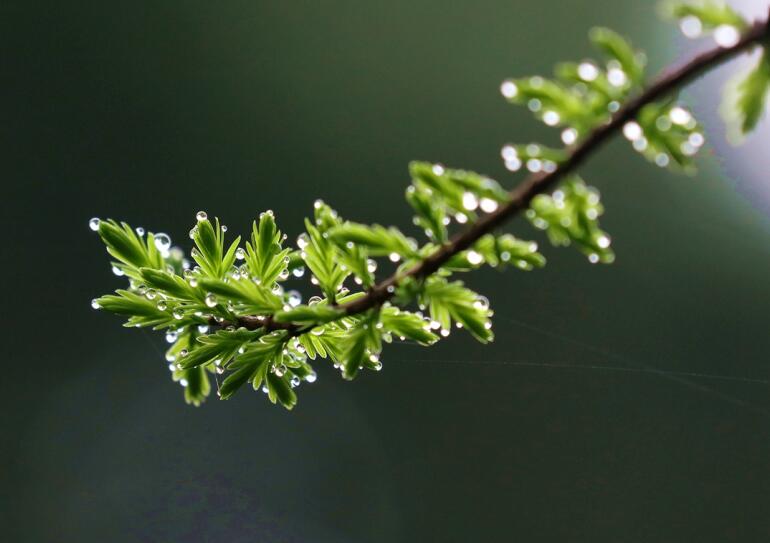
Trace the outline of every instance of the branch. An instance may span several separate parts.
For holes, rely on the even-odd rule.
[[[731,47],[716,47],[699,55],[677,68],[665,71],[644,91],[614,114],[609,122],[594,129],[581,143],[568,149],[567,157],[553,172],[532,174],[509,193],[509,202],[475,223],[469,228],[455,236],[447,243],[409,270],[400,274],[396,273],[370,289],[365,296],[339,307],[343,315],[355,315],[380,306],[393,297],[398,284],[409,277],[418,279],[430,276],[455,255],[469,248],[483,236],[491,232],[527,208],[534,197],[548,191],[561,179],[578,168],[628,122],[634,119],[643,107],[677,91],[682,87],[730,59],[765,41],[770,41],[770,17],[765,21],[758,21]],[[251,330],[262,328],[267,331],[286,330],[290,336],[296,336],[308,331],[312,326],[277,322],[269,317],[244,316],[239,318],[236,325]]]

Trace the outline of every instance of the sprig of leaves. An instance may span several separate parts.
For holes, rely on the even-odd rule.
[[[522,192],[510,192],[486,175],[427,162],[411,162],[406,199],[414,213],[417,236],[395,227],[348,221],[319,199],[294,247],[288,246],[271,210],[259,215],[243,248],[238,237],[227,244],[224,226],[201,210],[190,233],[192,262],[162,233],[155,234],[111,220],[89,222],[106,246],[114,273],[129,280],[126,286],[92,301],[92,305],[128,318],[125,326],[163,329],[170,345],[165,358],[174,380],[184,387],[185,401],[198,406],[210,395],[212,374],[220,397],[226,400],[247,384],[266,393],[270,401],[291,409],[297,402],[297,386],[317,380],[313,364],[325,358],[348,380],[367,370],[380,371],[383,346],[398,340],[430,346],[460,327],[483,344],[494,339],[490,301],[453,278],[453,274],[481,268],[510,266],[529,272],[547,263],[537,243],[496,229],[521,209],[536,230],[543,230],[553,246],[574,245],[594,263],[611,263],[615,257],[608,234],[598,224],[604,210],[598,192],[573,173],[578,154],[594,150],[589,138],[605,128],[621,130],[637,151],[660,166],[693,173],[695,153],[704,145],[703,131],[691,112],[674,98],[644,100],[646,79],[644,54],[611,29],[593,29],[589,37],[602,56],[601,62],[589,59],[558,64],[551,79],[538,76],[505,80],[500,89],[509,102],[527,106],[541,122],[560,129],[564,150],[536,142],[504,145],[501,155],[509,172],[525,169],[532,174]],[[712,33],[719,46],[735,53],[753,44],[767,48],[769,30],[759,33],[723,2],[669,2],[666,9],[688,35]],[[770,83],[770,61],[766,50],[758,65],[735,85],[725,109],[743,134],[755,128],[763,113]],[[309,270],[305,304],[298,289],[287,289],[287,282],[302,279]],[[377,270],[384,266],[396,267],[394,274],[378,283]],[[742,32],[752,33],[740,47],[727,44]],[[627,106],[635,96],[641,96],[643,107]],[[691,67],[696,74],[703,66]]]

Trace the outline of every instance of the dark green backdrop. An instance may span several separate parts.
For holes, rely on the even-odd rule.
[[[0,6],[0,139],[3,197],[3,350],[0,532],[2,541],[225,541],[392,542],[397,541],[756,542],[770,539],[770,395],[768,363],[770,227],[765,210],[768,194],[722,175],[740,155],[725,146],[705,88],[692,93],[722,158],[706,160],[697,179],[665,174],[616,141],[584,169],[585,178],[602,189],[608,211],[603,223],[614,238],[619,260],[612,267],[592,267],[576,251],[547,249],[549,267],[532,274],[479,272],[468,281],[488,296],[496,310],[497,342],[482,347],[460,333],[431,350],[397,345],[384,351],[384,370],[347,383],[322,363],[317,384],[301,387],[299,406],[290,414],[248,390],[229,402],[211,401],[199,410],[185,405],[161,355],[162,337],[120,327],[118,319],[89,309],[90,299],[120,285],[86,220],[97,214],[168,232],[183,244],[198,208],[220,216],[233,231],[244,231],[258,212],[271,207],[293,240],[314,199],[321,196],[351,219],[411,226],[403,196],[409,159],[423,159],[483,171],[510,185],[515,181],[501,166],[498,148],[507,141],[555,140],[525,113],[506,106],[496,90],[503,77],[548,71],[554,62],[589,55],[586,32],[594,24],[612,25],[648,50],[654,67],[683,53],[674,29],[657,21],[653,3],[635,0],[214,2],[6,2]],[[653,372],[657,369],[740,378],[746,381]],[[511,230],[534,237],[527,225],[517,221]]]

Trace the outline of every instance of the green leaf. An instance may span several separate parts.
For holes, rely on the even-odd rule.
[[[410,185],[406,191],[406,200],[416,213],[415,220],[415,224],[423,228],[426,234],[433,240],[440,243],[445,243],[448,239],[448,235],[446,224],[447,216],[446,211],[439,199],[433,197],[433,192],[426,188]]]
[[[334,246],[327,237],[308,220],[305,220],[308,235],[303,241],[304,247],[301,248],[303,253],[305,262],[315,277],[327,297],[333,300],[349,272],[342,268],[336,257],[337,253]]]
[[[200,267],[204,275],[213,278],[223,279],[230,270],[234,262],[238,245],[240,241],[240,236],[232,243],[227,251],[224,250],[224,231],[217,218],[213,226],[209,219],[199,220],[196,226],[192,229],[191,234],[196,246],[192,253],[192,257]]]
[[[155,245],[155,238],[153,234],[147,234],[146,238],[138,235],[135,230],[125,223],[118,224],[115,220],[110,219],[99,221],[98,233],[105,244],[110,255],[120,262],[115,266],[132,279],[141,280],[140,268],[147,267],[155,269],[165,269],[166,265],[163,257]]]
[[[166,297],[170,297],[179,300],[185,300],[194,301],[199,297],[193,287],[183,278],[170,272],[148,268],[141,268],[140,271],[141,276],[147,286],[162,292]]]
[[[268,365],[281,353],[285,343],[285,333],[275,333],[268,336],[264,336],[258,341],[249,343],[242,354],[237,354],[227,368],[230,372],[220,386],[219,393],[221,399],[228,399],[246,382],[253,381],[254,387],[258,388],[268,370]]]
[[[421,296],[423,303],[429,306],[431,318],[442,330],[441,335],[447,336],[451,328],[452,320],[458,322],[472,334],[475,338],[483,343],[490,341],[494,338],[490,320],[491,313],[485,298],[464,287],[462,282],[448,282],[442,277],[434,276],[426,279],[423,292]]]
[[[381,332],[375,325],[377,321],[377,311],[370,311],[355,323],[341,342],[341,355],[343,366],[343,377],[348,380],[354,379],[360,368],[378,364],[378,359],[381,348]]]
[[[288,266],[291,261],[290,257],[291,249],[282,249],[282,243],[285,237],[278,229],[275,222],[273,211],[267,211],[260,214],[259,223],[253,222],[251,240],[246,245],[246,260],[250,273],[264,285],[270,287],[274,282],[288,278]]]
[[[386,228],[376,224],[371,226],[348,221],[332,228],[327,233],[328,239],[340,246],[344,246],[352,249],[357,244],[366,247],[372,256],[385,256],[395,254],[402,258],[409,258],[416,255],[416,245],[414,241],[407,238],[395,227]]]
[[[242,328],[235,330],[221,330],[215,333],[199,337],[196,343],[191,344],[191,349],[184,356],[180,355],[177,362],[183,370],[211,363],[221,367],[226,367],[230,359],[237,353],[239,349],[256,340],[264,334],[261,330],[251,331]]]
[[[741,15],[722,0],[672,0],[661,3],[663,15],[669,18],[678,19],[693,18],[693,24],[697,20],[701,29],[705,31],[711,31],[723,25],[731,26],[739,30],[744,30],[748,27],[748,23]]]
[[[589,32],[589,37],[594,45],[618,63],[623,72],[628,78],[631,84],[638,85],[643,83],[644,70],[646,61],[643,55],[636,51],[628,41],[620,35],[610,29],[602,27],[595,27]]]
[[[225,280],[206,278],[199,279],[199,285],[206,291],[215,297],[214,301],[218,304],[232,302],[238,306],[238,310],[245,313],[266,314],[281,309],[283,305],[281,298],[263,286],[249,279],[233,279]]]
[[[385,305],[380,312],[380,321],[383,333],[390,334],[415,341],[423,345],[430,345],[438,341],[439,337],[430,330],[430,323],[420,316],[416,314],[401,310],[395,306]]]
[[[740,141],[742,137],[755,129],[765,111],[767,97],[770,90],[770,51],[766,49],[758,63],[747,75],[742,75],[730,82],[725,89],[725,95],[721,111],[730,129],[730,136],[733,141]]]
[[[614,261],[614,254],[610,247],[610,237],[598,227],[598,219],[603,212],[598,191],[586,185],[579,177],[573,176],[551,195],[538,195],[532,201],[526,215],[535,227],[546,231],[551,242],[557,246],[565,246],[574,243],[593,262],[610,263]]]
[[[129,317],[126,327],[147,327],[151,326],[157,329],[188,324],[201,321],[198,319],[185,318],[181,319],[175,319],[171,312],[158,309],[156,301],[148,300],[145,296],[126,290],[117,290],[115,295],[106,295],[97,299],[98,306],[110,312]]]
[[[320,324],[332,321],[340,318],[344,314],[336,307],[318,304],[312,305],[301,305],[286,311],[280,311],[275,314],[274,319],[278,322],[288,322],[312,324],[316,323]]]

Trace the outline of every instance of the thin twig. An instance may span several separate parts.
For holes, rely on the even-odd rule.
[[[582,164],[628,122],[634,119],[643,107],[673,93],[701,75],[764,41],[770,40],[770,18],[765,21],[757,21],[736,44],[730,47],[719,46],[700,54],[678,68],[666,70],[643,92],[625,104],[607,123],[597,127],[580,143],[568,149],[567,158],[550,173],[537,173],[529,176],[509,193],[510,200],[493,213],[485,216],[406,272],[394,274],[369,290],[366,295],[354,301],[338,306],[344,316],[355,315],[380,306],[393,297],[398,284],[408,278],[424,278],[434,273],[453,256],[469,248],[483,236],[491,232],[527,208],[534,197],[551,189],[559,180],[576,169]],[[277,322],[270,317],[243,316],[239,318],[237,325],[250,329],[263,328],[267,331],[286,330],[293,336],[305,333],[311,326]]]

